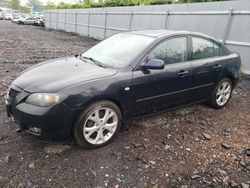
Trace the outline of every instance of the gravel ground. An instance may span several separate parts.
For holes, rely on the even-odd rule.
[[[39,62],[53,58],[77,54],[86,50],[97,42],[95,40],[58,31],[53,31],[31,26],[21,26],[0,20],[0,131],[0,187],[127,187],[198,187],[250,187],[250,149],[250,127],[250,78],[245,75],[242,79],[227,107],[220,110],[215,110],[203,104],[197,105],[135,121],[126,132],[121,133],[114,143],[96,150],[88,150],[82,149],[74,144],[42,143],[26,134],[17,130],[15,124],[6,116],[3,98],[4,92],[13,79],[23,70]]]

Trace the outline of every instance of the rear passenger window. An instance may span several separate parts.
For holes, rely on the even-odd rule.
[[[217,56],[219,56],[219,47],[215,44],[207,40],[200,38],[198,38],[192,37],[193,46],[192,59],[194,60],[198,59],[202,59]]]

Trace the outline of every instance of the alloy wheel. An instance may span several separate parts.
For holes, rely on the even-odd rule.
[[[225,105],[228,101],[230,97],[232,88],[231,89],[231,84],[229,82],[225,81],[226,82],[222,82],[218,88],[216,94],[216,103],[220,106],[221,106]]]
[[[91,114],[87,117],[83,127],[83,133],[85,140],[91,144],[96,145],[102,144],[106,142],[112,138],[116,131],[118,124],[118,117],[114,110],[110,108],[106,107],[101,107],[96,110]]]

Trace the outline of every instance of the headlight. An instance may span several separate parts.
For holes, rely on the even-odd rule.
[[[36,106],[45,107],[52,106],[57,104],[63,101],[67,96],[63,94],[59,94],[43,93],[34,93],[27,97],[27,99],[25,101],[26,103],[31,104]]]

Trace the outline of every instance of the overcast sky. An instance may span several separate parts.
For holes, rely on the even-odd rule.
[[[75,0],[39,0],[44,4],[45,4],[50,1],[51,2],[57,3],[61,2],[70,3],[75,3]],[[26,4],[28,0],[20,0],[21,4],[24,5]]]

